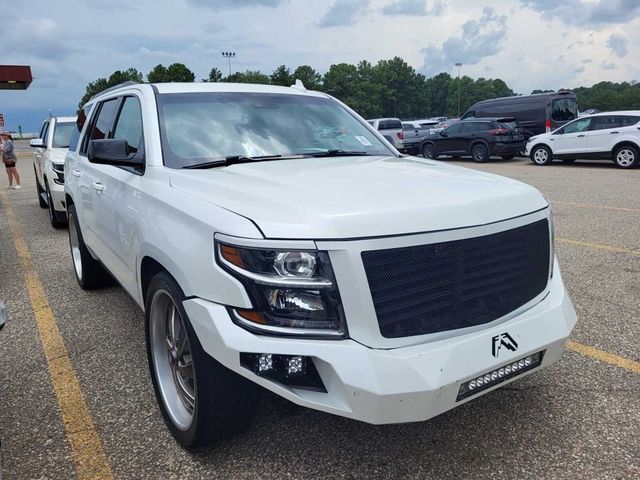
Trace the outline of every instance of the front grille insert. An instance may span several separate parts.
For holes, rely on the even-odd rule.
[[[479,237],[425,245],[361,252],[362,258],[381,333],[386,339],[427,334],[464,328],[490,323],[529,302],[545,289],[549,276],[550,239],[548,221],[544,219],[530,224],[505,231]]]

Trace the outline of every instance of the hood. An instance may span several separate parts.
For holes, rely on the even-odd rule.
[[[258,162],[201,170],[173,170],[169,176],[172,187],[248,218],[255,222],[267,238],[312,239],[343,239],[403,234],[457,228],[490,223],[526,214],[547,207],[547,202],[537,190],[520,182],[494,175],[413,157],[369,157],[312,158]]]
[[[65,156],[68,149],[66,148],[50,148],[48,151],[49,156],[50,160],[54,163],[64,163],[65,159]]]

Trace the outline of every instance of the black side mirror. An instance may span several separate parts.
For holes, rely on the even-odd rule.
[[[117,166],[137,167],[139,168],[144,166],[144,154],[138,150],[130,148],[127,141],[123,139],[102,139],[100,140],[94,140],[90,141],[87,154],[89,161],[93,163]]]

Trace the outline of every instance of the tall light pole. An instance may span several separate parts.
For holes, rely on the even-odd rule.
[[[457,113],[458,119],[460,116],[460,98],[461,98],[460,94],[461,90],[460,75],[460,69],[462,65],[462,63],[455,63],[455,65],[458,69],[458,106]]]
[[[235,52],[222,52],[222,56],[228,59],[229,65],[229,76],[231,76],[231,58],[234,58],[236,54]]]

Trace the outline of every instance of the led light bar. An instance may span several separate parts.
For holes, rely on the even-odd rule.
[[[519,375],[540,365],[544,355],[544,351],[540,351],[483,374],[464,383],[460,387],[456,401],[462,400],[494,386]]]

